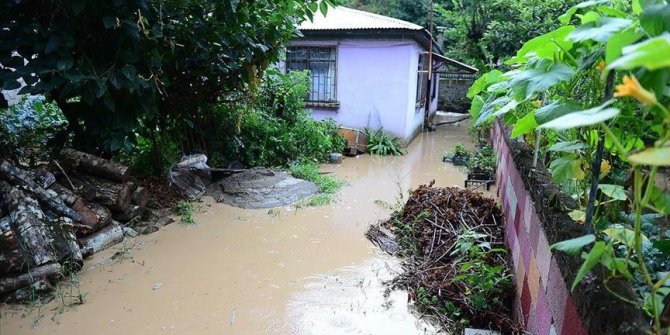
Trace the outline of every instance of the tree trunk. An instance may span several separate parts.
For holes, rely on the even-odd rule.
[[[80,235],[87,235],[100,229],[111,222],[112,215],[110,210],[106,207],[100,204],[94,202],[90,202],[83,198],[78,196],[71,190],[57,183],[52,185],[51,189],[57,192],[62,200],[82,217],[81,224],[89,228],[77,230]]]
[[[53,242],[47,233],[45,225],[42,221],[45,217],[37,202],[33,199],[28,197],[20,190],[16,187],[10,187],[7,183],[2,183],[1,188],[10,210],[11,210],[9,223],[12,231],[17,238],[22,251],[26,258],[31,259],[34,264],[38,266],[57,260],[51,248]]]
[[[122,164],[98,157],[69,148],[64,148],[60,153],[64,160],[64,164],[72,168],[76,168],[80,170],[99,177],[118,182],[125,182],[129,180],[130,174],[128,167]]]
[[[66,206],[60,198],[48,192],[33,181],[27,173],[13,166],[4,159],[0,165],[0,176],[7,180],[12,184],[25,187],[30,192],[43,204],[58,214],[69,218],[76,222],[80,222],[81,218],[77,212]]]
[[[54,245],[58,260],[70,271],[79,271],[83,265],[83,257],[76,237],[74,231],[75,229],[72,223],[72,221],[67,218],[60,218],[50,222],[48,226],[53,237]]]
[[[120,243],[124,238],[123,228],[118,224],[113,223],[104,228],[92,235],[86,237],[80,240],[82,253],[84,257],[88,257],[115,244]]]
[[[126,210],[132,201],[132,194],[137,186],[133,183],[128,182],[120,184],[94,177],[82,175],[78,175],[74,178],[71,178],[72,182],[77,189],[87,194],[92,192],[94,195],[92,200],[93,200],[107,207],[112,210],[121,212]],[[87,200],[91,200],[89,195],[85,197]]]
[[[11,230],[10,223],[10,217],[8,216],[0,219],[0,275],[5,275],[13,273],[18,273],[27,264],[21,252],[20,246],[14,234]]]
[[[25,273],[15,277],[0,278],[0,294],[4,294],[29,285],[32,283],[44,278],[52,278],[60,275],[61,265],[57,263],[52,263],[31,269],[28,273]]]
[[[35,182],[41,187],[45,189],[47,189],[51,187],[56,181],[56,177],[49,171],[45,168],[44,167],[40,167],[32,172]]]

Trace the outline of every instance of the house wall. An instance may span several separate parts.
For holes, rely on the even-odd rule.
[[[336,79],[337,99],[341,105],[337,108],[327,108],[313,107],[313,117],[318,120],[331,118],[343,126],[360,129],[367,127],[374,129],[382,128],[407,143],[412,140],[417,125],[421,127],[422,113],[415,113],[416,74],[420,47],[412,40],[366,40],[342,39],[340,40],[316,41],[302,40],[293,42],[292,46],[322,46],[335,45],[337,49],[337,75]]]

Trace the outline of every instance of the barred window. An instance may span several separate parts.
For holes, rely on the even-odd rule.
[[[311,87],[307,101],[316,102],[336,102],[336,47],[307,47],[301,46],[299,47],[289,47],[287,51],[286,64],[286,68],[287,72],[297,70],[310,70]]]

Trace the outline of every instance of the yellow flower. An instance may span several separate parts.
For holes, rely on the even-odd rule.
[[[541,100],[540,100],[535,100],[534,102],[535,106],[539,108],[540,106],[541,108],[542,102]]]
[[[616,92],[614,93],[614,97],[625,97],[627,96],[632,97],[638,100],[647,106],[651,106],[655,105],[657,101],[654,93],[649,91],[642,87],[638,81],[635,76],[631,76],[625,75],[623,79],[623,84],[618,85],[614,88],[616,88]]]
[[[606,64],[604,60],[602,60],[597,64],[596,69],[597,67],[598,71],[603,72],[605,70],[606,66]]]
[[[609,161],[608,160],[604,160],[601,162],[600,169],[601,175],[607,175],[611,170],[611,166]]]

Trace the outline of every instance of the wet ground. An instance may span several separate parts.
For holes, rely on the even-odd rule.
[[[442,126],[437,132],[421,134],[408,149],[409,155],[402,157],[374,157],[366,155],[347,159],[340,165],[327,165],[322,168],[349,182],[340,192],[336,203],[320,208],[300,208],[286,207],[271,211],[241,209],[214,203],[210,198],[197,205],[196,226],[173,224],[154,234],[129,240],[88,260],[81,275],[79,288],[85,295],[86,304],[66,308],[57,300],[41,308],[0,307],[0,335],[35,334],[317,334],[430,334],[436,331],[411,312],[407,305],[407,294],[402,291],[385,292],[383,281],[391,279],[398,269],[398,261],[383,253],[366,240],[363,235],[368,225],[388,216],[389,208],[380,204],[393,204],[401,192],[435,179],[438,186],[462,186],[466,172],[441,161],[444,152],[459,143],[470,143],[466,127]]]

